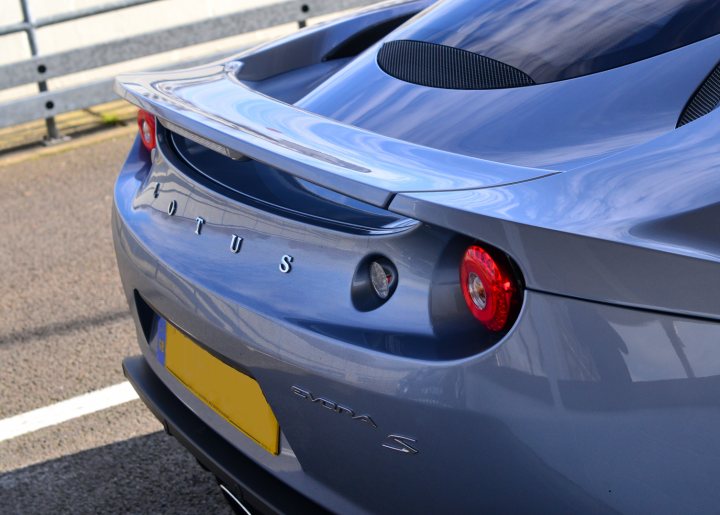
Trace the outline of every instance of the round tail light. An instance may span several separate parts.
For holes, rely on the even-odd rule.
[[[149,152],[156,147],[156,128],[155,117],[147,111],[139,110],[138,112],[137,119],[139,131],[143,144]]]
[[[477,244],[468,247],[462,259],[460,270],[462,291],[467,305],[474,317],[484,325],[488,330],[496,332],[501,331],[509,326],[514,320],[519,304],[519,297],[520,291],[508,264],[503,261],[496,261],[491,254]]]

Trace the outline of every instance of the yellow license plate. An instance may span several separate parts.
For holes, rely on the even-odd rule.
[[[167,369],[190,390],[216,412],[265,449],[274,454],[279,454],[279,425],[257,382],[244,374],[224,363],[199,346],[168,322],[165,328],[164,362]]]

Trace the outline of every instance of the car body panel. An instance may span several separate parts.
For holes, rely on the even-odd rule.
[[[230,445],[273,478],[328,510],[342,513],[459,512],[704,513],[714,511],[720,500],[714,481],[720,471],[720,444],[715,437],[720,419],[720,258],[717,111],[674,129],[685,103],[716,64],[720,41],[717,36],[629,65],[570,80],[516,89],[456,92],[412,85],[381,74],[374,57],[382,42],[339,64],[321,58],[354,30],[347,19],[232,58],[192,70],[123,76],[117,86],[122,95],[158,116],[157,147],[148,152],[138,137],[116,182],[112,226],[119,269],[147,369],[132,364],[131,380],[160,419],[179,428],[177,403],[161,401],[173,395],[204,425],[195,440],[184,430],[181,440],[213,465],[223,481],[247,484],[202,449]],[[250,174],[269,170],[299,184],[307,181],[370,206],[403,223],[363,232],[288,215],[230,195],[224,186],[201,181],[189,161],[173,149],[171,132],[212,150],[241,153],[262,166],[236,168]],[[156,359],[158,317],[166,319],[219,359],[257,380],[281,427],[280,455],[268,454],[177,381]],[[477,243],[506,254],[523,299],[517,318],[505,331],[492,335],[471,316],[462,294],[458,268],[465,249]],[[397,288],[387,302],[364,312],[353,301],[353,284],[363,261],[380,256],[397,267]],[[387,3],[357,24],[361,27],[426,6],[423,2]],[[295,48],[310,52],[295,67]],[[149,372],[159,381],[137,380]]]
[[[304,109],[387,136],[451,152],[514,165],[553,170],[567,170],[579,167],[648,141],[674,129],[680,113],[690,97],[718,60],[720,53],[720,35],[692,45],[629,65],[574,79],[527,87],[486,90],[452,90],[420,86],[395,79],[379,69],[374,51],[367,51],[296,103]]]
[[[158,364],[149,345],[140,343],[146,359],[160,379],[218,433],[275,475],[331,510],[365,509],[378,512],[429,509],[535,510],[540,505],[564,510],[599,512],[651,510],[655,512],[705,511],[718,502],[711,484],[720,464],[713,432],[720,416],[716,393],[720,371],[717,349],[720,327],[716,322],[629,309],[528,291],[519,323],[498,347],[462,360],[432,361],[395,357],[346,342],[287,316],[299,308],[298,302],[273,306],[246,305],[241,296],[257,280],[264,280],[269,292],[281,282],[289,293],[314,290],[316,282],[301,273],[284,275],[268,268],[267,273],[248,273],[267,265],[277,246],[307,246],[287,232],[268,232],[265,240],[247,240],[258,251],[236,256],[225,249],[228,236],[239,229],[236,221],[212,223],[199,246],[190,220],[170,220],[165,224],[156,223],[162,212],[146,206],[132,207],[120,196],[114,224],[118,262],[131,306],[135,289],[158,311],[193,337],[254,374],[278,418],[284,435],[282,455],[273,458],[187,391]],[[360,424],[292,394],[295,385],[374,417],[378,429]],[[416,439],[420,453],[412,457],[384,449],[381,445],[388,434],[403,434]],[[325,291],[331,301],[314,303],[316,311],[330,310],[348,289],[330,285]],[[152,253],[148,250],[171,223],[179,228],[163,240],[177,251]],[[132,172],[120,177],[119,190],[140,188],[141,182]],[[225,287],[203,277],[214,270],[223,270]],[[396,324],[414,329],[415,320],[403,319]],[[345,492],[342,502],[329,492]],[[227,257],[243,259],[229,266]],[[454,464],[448,480],[446,463]]]
[[[377,235],[347,233],[296,221],[237,202],[222,202],[223,196],[202,185],[194,183],[174,166],[172,158],[161,145],[155,153],[152,171],[146,169],[136,194],[122,196],[123,202],[119,207],[125,218],[134,220],[133,235],[153,252],[158,262],[172,264],[171,268],[193,281],[207,285],[235,302],[306,327],[358,341],[362,345],[376,346],[393,345],[396,350],[408,345],[416,355],[426,341],[427,357],[432,358],[436,352],[433,340],[445,325],[455,330],[465,326],[476,326],[469,314],[463,311],[454,314],[442,306],[444,302],[462,302],[458,291],[448,297],[436,270],[446,247],[452,243],[453,233],[420,224],[403,227],[393,232]],[[382,309],[365,313],[359,321],[348,289],[360,262],[367,255],[392,255],[404,285]],[[308,284],[317,284],[316,288],[287,289],[287,277],[298,277]],[[279,271],[282,255],[293,256],[292,273],[284,274]],[[232,233],[243,237],[242,250],[237,254],[231,252]],[[228,271],[236,267],[242,275],[242,286],[228,279]],[[425,249],[418,257],[398,254],[398,248]],[[212,266],[195,254],[199,246],[216,261]],[[180,288],[175,294],[191,300],[196,294],[191,290]],[[195,234],[196,220],[199,216],[205,219],[201,235]],[[383,342],[388,339],[379,335],[402,336],[401,341]],[[170,202],[176,202],[176,212],[171,216],[167,214]],[[124,180],[132,182],[136,173],[127,166],[129,176]],[[139,155],[135,166],[144,166]],[[231,234],[221,228],[232,227]],[[226,318],[220,310],[216,316]],[[154,197],[157,183],[159,194]]]
[[[398,195],[390,206],[393,211],[472,235],[519,256],[528,287],[575,297],[720,319],[720,234],[717,222],[720,216],[720,187],[717,155],[720,151],[719,112],[715,111],[685,127],[675,130],[652,141],[585,167],[526,185],[476,191]]]
[[[450,46],[482,55],[521,70],[539,84],[571,79],[628,65],[690,45],[720,32],[720,21],[715,17],[717,6],[714,0],[637,0],[630,2],[623,0],[605,0],[591,4],[567,0],[516,3],[503,0],[454,0],[450,2],[439,2],[408,24],[392,33],[389,40],[410,40]]]

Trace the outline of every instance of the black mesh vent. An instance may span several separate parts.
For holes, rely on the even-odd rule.
[[[495,89],[527,86],[535,84],[532,78],[518,69],[498,61],[467,51],[443,45],[411,40],[399,40],[385,43],[379,52],[378,61],[380,68],[388,74],[403,81],[430,87],[450,89]]]
[[[693,95],[683,111],[677,123],[678,128],[707,114],[716,108],[720,102],[720,64],[713,71],[705,80]]]

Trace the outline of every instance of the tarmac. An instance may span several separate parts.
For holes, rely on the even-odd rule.
[[[5,419],[122,382],[121,358],[139,353],[134,329],[120,285],[112,245],[110,223],[113,183],[136,132],[133,110],[113,129],[97,130],[108,125],[104,122],[71,141],[48,147],[30,145],[23,151],[0,154],[0,271],[0,423]],[[231,513],[212,478],[176,441],[162,432],[161,426],[138,399],[0,442],[0,513]]]

